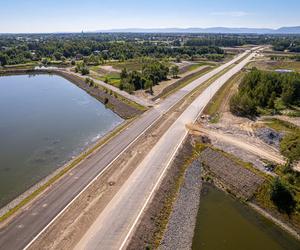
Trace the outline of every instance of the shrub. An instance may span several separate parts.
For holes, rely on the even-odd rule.
[[[300,132],[296,133],[290,133],[288,134],[281,140],[280,145],[280,150],[283,155],[288,158],[291,162],[298,161],[300,160]]]
[[[252,117],[256,115],[257,115],[257,111],[255,101],[250,98],[247,94],[243,94],[237,93],[231,98],[230,103],[230,111],[234,114],[240,116],[245,116]]]
[[[78,62],[75,68],[75,72],[79,72],[83,75],[87,75],[89,74],[89,70],[85,63],[80,62],[79,64]]]
[[[94,80],[91,79],[90,82],[89,86],[92,87],[94,86]]]
[[[270,197],[272,201],[277,207],[280,212],[284,212],[290,215],[295,209],[296,206],[296,202],[292,193],[286,184],[283,183],[279,178],[275,178],[272,184]]]
[[[104,104],[107,105],[109,101],[110,100],[106,97],[104,100]]]

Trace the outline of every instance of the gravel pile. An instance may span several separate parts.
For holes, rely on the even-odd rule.
[[[283,133],[279,133],[273,129],[269,128],[258,128],[255,133],[257,137],[258,137],[263,141],[268,144],[271,145],[276,146],[274,147],[279,148],[280,142],[280,141],[283,137]]]
[[[180,189],[178,197],[175,203],[165,232],[161,244],[158,249],[163,250],[170,249],[179,249],[183,250],[187,249],[191,249],[192,243],[199,205],[200,199],[201,186],[200,169],[200,162],[197,160],[192,163],[192,164],[186,171],[184,183]]]

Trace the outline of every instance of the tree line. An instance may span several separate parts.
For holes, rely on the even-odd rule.
[[[174,57],[186,57],[212,55],[223,55],[224,51],[216,46],[185,46],[180,43],[175,46],[177,37],[171,38],[174,40],[168,41],[168,36],[158,36],[159,41],[154,41],[147,36],[137,35],[134,36],[129,34],[117,35],[98,34],[90,35],[83,34],[47,35],[39,35],[20,35],[0,36],[0,62],[2,66],[9,65],[20,64],[35,61],[40,61],[44,58],[48,58],[53,60],[78,59],[89,57],[94,57],[97,63],[101,63],[104,60],[124,60],[147,56],[155,58]]]
[[[284,73],[268,72],[252,69],[251,72],[246,75],[239,86],[238,92],[230,99],[230,109],[232,113],[241,116],[253,117],[259,114],[259,108],[276,110],[276,103],[280,102],[286,106],[296,105],[300,105],[300,74],[296,73]]]
[[[128,72],[126,68],[123,69],[120,75],[121,81],[119,87],[122,90],[124,90],[130,93],[137,90],[144,89],[149,90],[150,94],[153,92],[152,87],[162,81],[167,79],[170,70],[168,66],[164,63],[154,59],[147,59],[143,64],[141,72],[135,71]],[[177,66],[172,66],[171,70],[174,77],[178,74],[179,70]]]
[[[300,52],[300,37],[287,37],[283,38],[279,38],[275,40],[272,44],[275,51],[283,51],[287,50],[291,52]]]

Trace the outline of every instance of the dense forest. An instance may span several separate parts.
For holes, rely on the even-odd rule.
[[[237,93],[231,98],[230,107],[231,112],[237,115],[252,117],[259,114],[259,109],[269,109],[276,110],[278,102],[288,107],[292,105],[300,105],[300,74],[296,73],[286,73],[266,72],[255,69],[251,69],[253,70],[245,76],[240,85]]]
[[[272,44],[275,51],[283,51],[287,50],[291,52],[300,52],[300,38],[299,36],[297,37],[289,37],[278,39],[275,40]]]
[[[193,38],[189,39],[185,44],[188,46],[213,46],[226,47],[241,46],[247,44],[253,44],[257,45],[264,44],[270,40],[265,37],[266,36],[258,35],[247,36],[237,35],[216,35],[214,36],[212,35],[208,37]]]

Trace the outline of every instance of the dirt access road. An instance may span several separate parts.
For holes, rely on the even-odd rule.
[[[190,130],[199,132],[199,134],[204,134],[208,136],[240,148],[251,153],[256,155],[264,159],[280,164],[285,164],[285,159],[276,151],[271,147],[265,148],[269,145],[265,145],[265,147],[261,147],[261,143],[257,142],[256,144],[252,140],[252,143],[247,142],[244,138],[240,138],[232,135],[226,134],[220,131],[216,131],[211,129],[204,128],[199,125],[198,126],[192,125],[187,125]]]

